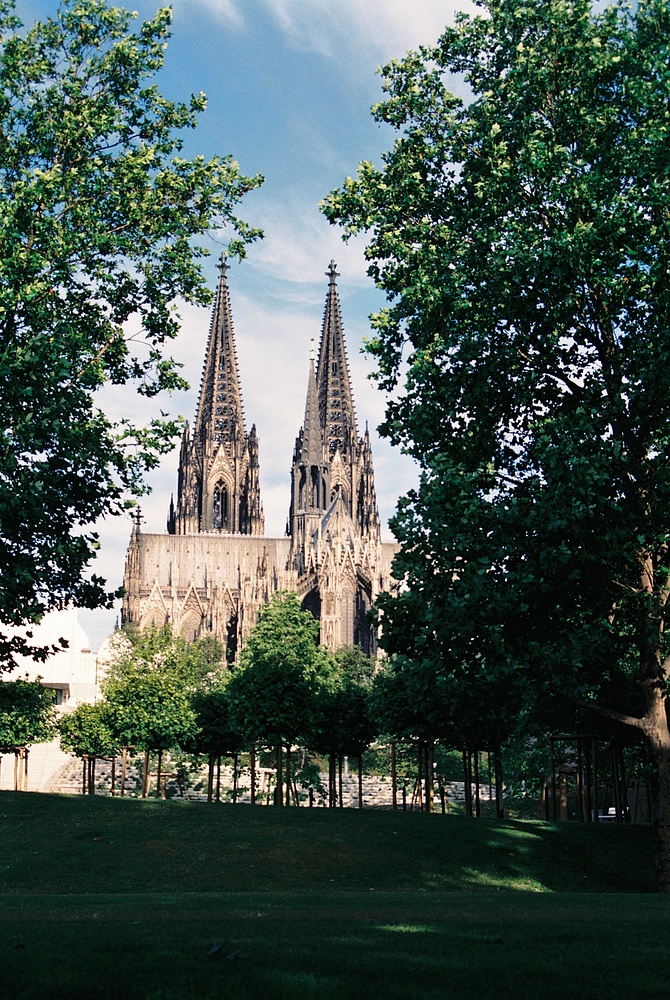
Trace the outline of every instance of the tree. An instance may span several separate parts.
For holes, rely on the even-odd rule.
[[[228,677],[224,676],[218,683],[196,693],[192,702],[195,713],[198,732],[194,746],[195,752],[208,754],[208,801],[212,802],[214,766],[217,761],[216,802],[220,797],[220,758],[225,755],[233,755],[235,762],[235,794],[237,789],[237,757],[244,744],[240,730],[234,726],[228,689]]]
[[[95,762],[98,757],[113,757],[119,753],[121,746],[118,736],[114,733],[109,715],[109,707],[104,701],[93,704],[84,703],[77,706],[73,712],[63,715],[58,724],[61,748],[65,752],[81,758],[84,762],[84,791],[88,790],[88,794],[95,794]],[[114,782],[112,779],[112,795]]]
[[[348,235],[367,230],[370,273],[392,301],[376,318],[369,350],[377,360],[379,385],[398,394],[388,405],[383,432],[422,462],[421,485],[400,504],[394,527],[403,548],[395,571],[408,580],[407,594],[383,600],[386,643],[412,654],[434,642],[446,674],[468,689],[474,670],[501,671],[500,697],[519,686],[565,697],[644,734],[656,765],[653,840],[661,890],[670,891],[670,738],[667,697],[670,661],[665,631],[670,561],[670,344],[667,320],[670,304],[670,182],[667,171],[669,82],[665,41],[670,30],[670,9],[664,0],[617,3],[595,13],[589,0],[487,0],[484,17],[462,18],[437,43],[385,68],[385,98],[374,114],[401,132],[379,170],[368,163],[324,204],[327,216],[344,224]],[[471,91],[467,102],[448,91],[448,73],[462,74]]]
[[[191,704],[190,693],[184,689],[174,675],[155,673],[130,675],[125,681],[110,681],[105,692],[105,701],[114,737],[124,747],[144,751],[144,764],[142,797],[146,797],[149,790],[149,759],[152,752],[158,753],[157,790],[160,795],[162,754],[167,751],[178,751],[188,749],[196,738],[197,732],[196,715]]]
[[[486,659],[479,657],[464,670],[464,664],[449,664],[448,658],[443,658],[437,640],[430,652],[415,660],[398,650],[399,646],[416,652],[419,644],[411,640],[424,634],[421,621],[415,618],[412,625],[415,631],[402,627],[394,620],[392,634],[387,637],[389,646],[394,645],[396,652],[374,678],[372,706],[379,730],[394,740],[416,742],[418,751],[417,796],[423,775],[426,810],[433,812],[435,756],[435,744],[437,740],[445,747],[464,753],[466,809],[471,809],[469,770],[471,757],[476,759],[480,750],[493,751],[496,771],[496,809],[502,815],[502,779],[500,767],[500,748],[510,736],[523,701],[520,695],[518,679],[511,670],[493,669]]]
[[[282,805],[282,750],[285,745],[289,754],[291,745],[300,741],[309,730],[317,693],[322,685],[328,682],[332,668],[327,652],[318,646],[319,624],[308,611],[303,611],[296,594],[279,591],[262,610],[256,624],[243,644],[240,666],[234,673],[228,687],[233,725],[241,731],[249,742],[261,742],[277,748],[277,804]],[[287,767],[287,801],[290,789],[290,755]]]
[[[107,668],[103,690],[113,681],[123,681],[134,675],[147,673],[170,674],[185,688],[193,692],[209,685],[218,683],[226,674],[223,665],[224,652],[222,644],[212,635],[206,635],[189,643],[182,635],[174,635],[169,625],[163,627],[138,630],[132,624],[116,631],[115,650]]]
[[[130,748],[144,752],[143,797],[148,794],[150,753],[158,753],[157,788],[161,793],[161,771],[163,755],[166,751],[191,751],[200,732],[194,701],[198,693],[217,681],[216,665],[221,663],[223,652],[221,645],[210,637],[189,644],[180,636],[173,636],[169,627],[138,632],[128,629],[129,645],[119,644],[119,656],[110,666],[103,685],[105,711],[114,736],[124,749],[122,768],[122,795],[124,782],[126,751]]]
[[[378,733],[370,704],[370,692],[375,664],[375,660],[365,654],[357,647],[343,646],[332,655],[332,669],[329,673],[328,682],[320,685],[311,716],[308,739],[310,749],[329,755],[329,800],[331,807],[335,804],[337,793],[337,776],[339,767],[340,805],[342,805],[342,762],[344,756],[356,756],[358,760],[359,798],[359,807],[362,808],[362,754]]]
[[[258,235],[233,214],[236,202],[262,179],[244,177],[231,157],[185,159],[180,154],[183,132],[194,127],[207,102],[202,92],[183,104],[166,100],[151,79],[161,68],[172,15],[167,7],[132,32],[132,14],[103,0],[62,0],[54,16],[24,32],[15,14],[14,0],[0,0],[0,402],[4,416],[0,467],[0,663],[10,663],[16,651],[44,657],[15,627],[38,621],[45,611],[72,602],[85,607],[105,605],[111,598],[101,577],[86,574],[98,541],[91,525],[101,516],[121,513],[142,487],[142,472],[155,466],[180,429],[176,420],[162,419],[141,427],[128,419],[115,424],[100,410],[95,394],[103,385],[132,383],[144,397],[186,385],[164,348],[180,327],[174,300],[203,304],[210,300],[199,261],[208,253],[197,241],[206,232],[226,226],[233,235],[227,252],[242,256],[247,242]]]
[[[27,789],[28,762],[27,750],[30,745],[51,740],[55,730],[53,693],[48,689],[43,687],[39,679],[32,681],[20,678],[16,680],[0,682],[0,753],[15,753],[15,788]],[[18,775],[19,760],[23,760],[23,776]]]

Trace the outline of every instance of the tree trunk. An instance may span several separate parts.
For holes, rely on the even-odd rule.
[[[161,796],[161,777],[162,755],[162,751],[163,750],[159,749],[157,755],[157,797]]]
[[[144,756],[143,778],[142,791],[142,798],[147,798],[149,790],[150,780],[149,770],[150,764],[150,751],[145,749]]]
[[[252,744],[249,751],[250,781],[250,804],[253,806],[256,802],[256,777],[255,754],[255,745]]]
[[[551,796],[552,802],[551,813],[553,822],[557,822],[557,794],[556,771],[555,740],[551,737],[550,744],[551,776]]]
[[[610,746],[610,755],[613,801],[617,823],[623,822],[623,812],[621,788],[621,783],[618,771],[617,748],[613,741]]]
[[[653,782],[653,804],[651,810],[651,830],[660,892],[670,892],[670,735],[664,701],[659,694],[658,709],[654,714],[655,718],[650,719],[647,731],[651,746],[652,757],[655,767]]]
[[[275,799],[275,805],[281,807],[283,804],[283,794],[282,759],[282,745],[279,741],[276,748],[276,776]]]
[[[342,754],[338,754],[338,784],[339,804],[340,808],[343,808],[343,759]]]
[[[237,803],[238,786],[238,769],[239,757],[236,752],[233,756],[233,782],[232,803],[235,804]]]
[[[502,769],[502,763],[500,747],[496,747],[494,754],[495,788],[496,808],[496,816],[499,820],[504,818],[503,778]]]
[[[564,768],[559,771],[559,819],[566,822],[569,818],[568,803],[568,789],[567,774]]]
[[[111,760],[111,786],[110,793],[113,798],[115,795],[116,771],[116,756],[114,755]]]
[[[335,754],[331,752],[329,755],[329,807],[332,808],[336,805],[336,769]]]
[[[86,754],[82,758],[82,795],[86,795],[87,791],[87,772],[88,758]]]
[[[397,777],[396,754],[396,746],[395,742],[391,742],[391,771],[392,793],[392,808],[395,812],[397,809]]]
[[[463,749],[464,784],[465,812],[467,817],[472,817],[473,813],[472,802],[472,784],[471,761],[471,751],[468,749]]]
[[[207,802],[212,804],[213,796],[214,770],[215,754],[210,753],[208,757],[208,781]]]
[[[629,793],[632,775],[635,764],[635,754],[631,755],[631,760],[630,767],[627,771],[623,745],[619,745],[617,749],[617,758],[619,763],[621,778],[620,790],[622,810],[622,821],[625,823],[631,823],[631,812],[629,802]]]
[[[425,794],[426,812],[430,813],[434,813],[434,789],[433,782],[434,742],[430,740],[425,743]]]
[[[216,803],[220,802],[220,789],[221,781],[220,783],[221,773],[221,754],[217,755],[216,770]]]
[[[584,745],[584,777],[583,781],[584,789],[584,810],[586,814],[586,822],[593,822],[592,787],[592,782],[591,777],[592,773],[591,762],[591,741],[590,737],[585,737],[583,741]]]
[[[362,762],[362,753],[358,753],[358,808],[361,809],[363,808],[363,785]]]
[[[594,804],[593,809],[593,814],[594,822],[599,822],[599,789],[598,766],[598,752],[597,741],[595,737],[593,737],[593,800]]]
[[[121,781],[120,784],[120,796],[124,798],[125,792],[125,783],[127,763],[127,747],[123,747],[122,750]]]
[[[291,746],[288,742],[286,749],[286,806],[290,808],[291,784]]]

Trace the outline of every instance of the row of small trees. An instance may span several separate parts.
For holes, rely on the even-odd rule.
[[[157,787],[160,791],[166,752],[208,756],[211,791],[214,762],[223,756],[236,755],[253,745],[274,749],[279,805],[284,801],[282,776],[286,775],[286,798],[290,795],[291,748],[298,745],[330,758],[331,791],[333,795],[338,757],[360,755],[376,735],[371,698],[373,662],[360,651],[346,648],[333,656],[318,645],[318,624],[310,613],[303,611],[295,594],[280,594],[267,606],[243,647],[240,666],[231,671],[222,666],[223,649],[212,636],[188,644],[168,630],[120,633],[115,656],[103,684],[103,699],[94,705],[82,705],[62,719],[59,726],[62,749],[88,761],[88,787],[93,792],[96,758],[121,756],[121,793],[125,787],[128,754],[143,754],[142,796],[148,795],[150,754],[157,757]]]
[[[209,763],[209,797],[212,793],[214,767],[223,756],[236,756],[255,747],[271,752],[277,783],[276,802],[290,801],[295,770],[302,770],[303,784],[319,786],[319,766],[306,764],[306,751],[328,761],[330,803],[335,801],[344,757],[358,758],[359,782],[362,771],[361,755],[381,733],[395,740],[416,740],[423,747],[422,768],[427,808],[432,808],[433,744],[439,738],[456,747],[468,742],[455,724],[447,695],[425,671],[414,670],[411,663],[398,658],[381,670],[358,649],[349,647],[332,654],[318,645],[319,623],[301,607],[295,594],[281,593],[265,608],[243,647],[240,665],[231,671],[224,667],[222,646],[210,635],[190,644],[168,630],[120,631],[116,636],[114,656],[102,685],[102,699],[95,704],[83,704],[56,722],[49,692],[37,682],[20,681],[0,684],[0,751],[21,754],[25,746],[50,739],[58,729],[62,748],[84,761],[84,789],[94,792],[96,760],[111,757],[116,778],[116,758],[120,758],[120,791],[125,794],[129,758],[143,757],[141,795],[149,794],[150,757],[156,757],[156,786],[161,794],[167,755],[207,756]],[[301,768],[291,756],[294,747],[301,747]]]
[[[294,772],[302,772],[302,785],[318,786],[320,767],[309,763],[307,754],[328,760],[328,801],[336,802],[343,757],[357,758],[360,784],[363,753],[378,736],[418,746],[418,783],[422,782],[425,807],[432,811],[436,740],[444,747],[494,750],[496,787],[501,790],[500,749],[519,730],[531,736],[532,727],[524,710],[512,718],[498,709],[497,686],[482,673],[475,710],[441,674],[398,654],[380,668],[358,649],[346,647],[333,654],[318,645],[319,622],[302,609],[295,594],[280,593],[267,605],[243,646],[239,666],[230,671],[225,665],[222,646],[210,635],[190,644],[167,629],[117,632],[113,658],[102,686],[102,699],[95,704],[83,704],[56,722],[50,692],[37,682],[21,681],[0,683],[0,752],[15,754],[16,788],[25,787],[26,746],[50,739],[58,729],[62,748],[84,762],[83,789],[94,792],[96,760],[111,757],[115,785],[116,759],[120,757],[120,792],[126,793],[129,759],[143,756],[141,795],[149,794],[150,760],[155,756],[157,794],[163,794],[167,755],[206,756],[209,763],[208,795],[211,799],[216,765],[218,798],[221,757],[234,756],[236,775],[238,755],[251,749],[250,768],[254,792],[256,750],[270,751],[276,778],[276,803],[288,802],[295,791]],[[546,731],[571,725],[564,712],[553,718],[547,708],[540,721]],[[523,772],[523,751],[515,750],[510,758],[514,771]],[[395,782],[395,748],[388,762]],[[300,768],[294,755],[300,746]]]
[[[381,668],[359,650],[348,646],[333,654],[318,645],[319,624],[309,612],[303,611],[295,594],[280,593],[266,606],[242,648],[240,665],[230,671],[222,665],[222,648],[211,636],[190,644],[166,630],[119,634],[118,652],[103,684],[103,699],[95,705],[82,705],[59,723],[63,748],[88,761],[88,787],[94,789],[95,758],[121,756],[121,791],[125,786],[128,754],[143,754],[142,795],[147,796],[150,754],[157,756],[157,787],[160,792],[165,752],[207,756],[209,763],[209,798],[212,794],[214,766],[224,756],[235,757],[248,750],[254,798],[256,750],[271,751],[276,780],[275,802],[280,805],[295,796],[294,775],[300,769],[303,785],[319,785],[319,766],[305,764],[309,754],[328,761],[328,799],[336,802],[343,758],[358,758],[359,796],[363,753],[378,736],[417,745],[419,781],[425,786],[422,798],[429,811],[433,806],[434,744],[439,739],[445,747],[497,748],[503,736],[502,724],[490,707],[485,719],[466,714],[437,677],[398,656]],[[395,779],[395,750],[388,763]],[[300,746],[300,768],[292,754]]]

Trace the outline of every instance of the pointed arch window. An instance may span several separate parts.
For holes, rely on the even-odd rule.
[[[317,509],[320,507],[319,498],[319,471],[316,466],[312,466],[310,470],[309,508],[313,509]]]
[[[229,524],[230,498],[227,487],[223,481],[219,480],[214,488],[213,497],[213,527],[217,530],[228,530]]]
[[[344,645],[353,645],[354,641],[354,632],[356,613],[356,589],[352,581],[346,580],[342,588],[341,605],[341,640]]]

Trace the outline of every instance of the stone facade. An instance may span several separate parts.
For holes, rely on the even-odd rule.
[[[246,434],[225,265],[223,261],[209,335],[193,435],[186,428],[181,447],[176,507],[171,501],[166,535],[144,533],[135,522],[126,561],[123,620],[140,626],[169,624],[189,639],[210,631],[225,644],[229,662],[235,659],[241,641],[256,621],[259,611],[277,590],[296,591],[303,604],[321,623],[321,643],[331,649],[353,643],[372,653],[376,651],[376,632],[367,615],[381,591],[391,587],[391,561],[398,547],[381,541],[369,433],[359,438],[336,283],[337,271],[332,261],[327,274],[329,280],[317,364],[310,360],[305,413],[293,454],[290,503],[286,538],[266,538],[260,497],[258,441],[255,426]]]

